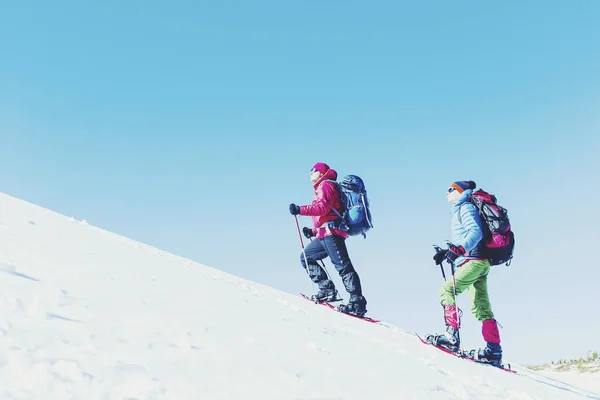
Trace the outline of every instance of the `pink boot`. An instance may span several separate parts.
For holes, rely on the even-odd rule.
[[[501,362],[502,358],[502,349],[500,343],[500,337],[496,320],[494,319],[489,319],[482,322],[482,332],[484,340],[487,342],[485,348],[478,350],[478,358],[480,359],[487,360],[493,362]]]
[[[445,324],[457,330],[458,330],[459,324],[459,319],[457,307],[454,305],[444,305],[444,310]]]
[[[458,328],[459,326],[459,319],[456,306],[452,305],[444,305],[444,315],[446,327],[446,334],[437,334],[427,335],[426,340],[435,345],[447,348],[453,351],[458,351],[460,347],[460,340]]]
[[[500,337],[498,329],[496,319],[489,319],[482,322],[482,332],[484,340],[488,343],[493,343],[500,344]]]

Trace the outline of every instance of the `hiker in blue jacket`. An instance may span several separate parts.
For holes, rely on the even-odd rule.
[[[457,295],[468,289],[471,299],[472,311],[476,318],[482,322],[482,331],[483,337],[487,344],[485,348],[478,351],[479,358],[501,362],[502,354],[499,331],[489,299],[487,287],[487,279],[490,268],[490,261],[483,255],[483,228],[481,219],[478,209],[470,201],[470,197],[477,184],[472,181],[457,181],[450,185],[446,194],[448,202],[452,204],[451,243],[448,249],[440,249],[433,258],[438,266],[445,260],[455,266],[454,278]],[[454,281],[449,279],[444,282],[440,289],[441,304],[444,308],[444,315],[446,327],[446,333],[441,335],[429,335],[429,339],[432,343],[449,348],[454,351],[458,350],[460,346],[459,328],[460,324],[459,311],[456,306],[456,301],[454,293]]]

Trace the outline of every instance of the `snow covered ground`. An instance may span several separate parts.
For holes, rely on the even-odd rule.
[[[592,381],[575,385],[566,383],[560,374],[550,377],[514,364],[520,375],[454,358],[421,343],[412,333],[398,327],[367,323],[313,304],[294,294],[288,294],[236,277],[5,195],[0,193],[0,399],[105,399],[179,399],[339,400],[344,399],[523,399],[600,399],[600,385]]]
[[[597,363],[585,363],[581,369],[575,365],[566,367],[563,365],[547,365],[542,369],[536,369],[543,373],[544,376],[569,383],[591,391],[600,392],[600,363],[596,362]]]

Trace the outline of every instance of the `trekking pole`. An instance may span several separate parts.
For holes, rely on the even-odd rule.
[[[455,299],[455,303],[457,303],[456,281],[455,278],[455,266],[453,262],[450,262],[451,268],[452,277],[453,281],[453,294]],[[457,311],[457,322],[458,320],[458,306],[456,307]]]
[[[457,324],[457,328],[459,339],[459,341],[461,336],[460,333],[460,320],[458,303],[456,287],[455,271],[455,267],[454,262],[447,261],[451,267],[452,280],[453,286],[453,293],[455,304],[455,312]],[[440,264],[440,268],[441,268],[444,281],[446,281],[446,278],[443,266],[443,260]],[[440,246],[434,245],[436,252],[443,250]],[[450,242],[447,242],[449,247]],[[462,341],[461,346],[462,348]]]
[[[451,266],[451,270],[453,282],[453,294],[455,299],[457,316],[457,321],[459,321],[458,318],[458,314],[457,297],[456,288],[455,271],[455,267],[454,262],[451,262],[447,261],[449,262]],[[447,244],[449,248],[451,243],[447,241]]]
[[[327,277],[329,281],[333,282],[333,281],[327,269],[323,260],[319,260],[318,262],[319,264],[325,272]],[[338,301],[343,300],[340,296],[339,298],[339,293],[336,288],[335,293],[335,298],[339,300],[337,300],[334,301]],[[309,239],[312,243],[312,238],[310,238]]]
[[[455,270],[455,266],[453,262],[446,261],[450,264],[451,268],[453,287],[453,293],[455,304],[455,312],[457,324],[457,329],[459,340],[460,342],[460,325],[459,312],[457,294],[456,289]],[[445,282],[446,279],[445,271],[443,267],[443,259],[440,263],[440,268]],[[433,245],[434,249],[438,252],[443,250],[442,248],[436,245]],[[461,342],[461,348],[463,347]],[[461,349],[461,353],[462,353],[462,349]]]
[[[320,263],[320,265],[326,273],[327,276],[330,281],[331,279],[331,278],[323,260],[319,260],[318,263]],[[310,238],[309,239],[312,243],[312,238]]]
[[[305,269],[309,278],[311,282],[311,286],[315,303],[319,303],[317,301],[316,291],[315,293],[314,283],[310,277],[310,274],[308,270],[308,262],[304,247],[304,246],[301,233],[299,226],[298,219],[297,215],[294,215],[296,223],[298,233],[301,245],[303,255],[305,263]]]
[[[460,327],[461,323],[459,315],[459,311],[457,295],[456,288],[455,271],[455,267],[454,262],[450,262],[453,282],[453,292],[455,303],[455,309],[457,324],[458,337],[462,348],[462,343],[460,331]]]

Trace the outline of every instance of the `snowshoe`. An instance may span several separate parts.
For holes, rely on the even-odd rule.
[[[476,360],[489,363],[498,366],[502,366],[502,349],[500,344],[494,343],[487,343],[486,347],[482,349],[475,350],[471,350],[466,354],[470,357]]]
[[[435,346],[443,347],[453,352],[460,352],[460,342],[459,331],[451,326],[447,326],[446,333],[438,335],[439,334],[431,334],[426,336],[425,340]]]
[[[340,312],[353,315],[362,318],[367,313],[366,306],[366,300],[361,296],[352,296],[348,304],[344,305],[344,304],[339,305],[337,309]]]
[[[319,303],[326,302],[334,302],[341,301],[342,299],[338,297],[338,292],[336,289],[332,289],[326,288],[328,289],[320,289],[317,293],[316,295],[311,295],[311,300],[312,300]]]

